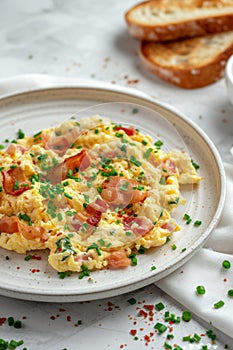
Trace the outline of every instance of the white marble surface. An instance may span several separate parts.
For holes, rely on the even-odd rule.
[[[136,1],[128,0],[123,1],[103,0],[96,2],[89,0],[39,0],[0,0],[0,78],[4,79],[18,75],[32,73],[49,74],[66,77],[89,79],[96,79],[124,86],[132,87],[145,92],[155,98],[172,105],[187,115],[201,127],[211,138],[219,150],[223,160],[231,160],[230,149],[233,143],[233,107],[229,101],[224,80],[206,88],[190,91],[181,90],[158,80],[143,68],[137,54],[137,42],[128,36],[123,14]],[[23,328],[18,330],[5,324],[0,327],[0,338],[18,340],[23,339],[28,350],[41,350],[45,349],[56,350],[85,350],[93,347],[98,350],[111,349],[164,349],[164,342],[178,344],[184,349],[201,349],[201,344],[209,344],[209,349],[224,349],[226,343],[229,349],[233,349],[233,340],[215,330],[218,339],[216,345],[210,344],[209,337],[203,336],[200,344],[191,344],[182,341],[182,337],[191,333],[204,334],[212,326],[194,318],[190,323],[182,323],[173,326],[175,338],[171,341],[167,341],[164,335],[155,334],[150,337],[151,341],[147,346],[144,336],[155,332],[153,327],[156,322],[164,323],[163,312],[155,314],[150,321],[137,314],[144,304],[156,304],[161,300],[170,312],[180,315],[184,308],[152,285],[139,291],[107,300],[96,301],[89,303],[56,304],[29,302],[0,297],[0,317],[12,316],[23,321]],[[138,302],[132,306],[126,301],[133,296]],[[130,333],[131,329],[137,329],[138,341]],[[83,324],[77,325],[78,320]]]

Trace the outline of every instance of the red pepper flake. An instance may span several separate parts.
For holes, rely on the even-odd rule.
[[[150,341],[150,337],[147,335],[145,335],[144,338],[147,343],[151,342]]]
[[[144,311],[144,310],[140,310],[139,312],[139,316],[143,316],[145,319],[148,315],[149,314]]]
[[[130,332],[131,335],[134,336],[137,334],[137,330],[133,329],[131,329]]]
[[[173,327],[169,327],[169,332],[172,332],[173,331]]]
[[[50,316],[51,321],[52,320],[55,320],[57,318],[54,316]]]
[[[71,322],[71,316],[69,314],[67,317],[67,321],[70,322]]]
[[[17,266],[17,270],[18,270],[22,267],[19,266]]]
[[[226,282],[227,282],[227,278],[224,278],[223,281]]]
[[[35,260],[39,260],[38,261],[42,259],[41,256],[32,255],[32,257],[31,258]]]
[[[60,313],[61,312],[65,312],[67,310],[63,308],[59,308]]]
[[[149,311],[155,310],[154,309],[154,305],[144,305],[144,308]]]
[[[33,273],[39,273],[40,271],[40,269],[31,269],[29,270]]]
[[[127,80],[127,84],[137,84],[139,81],[139,79],[130,79],[132,80]]]
[[[0,319],[0,326],[1,326],[5,323],[6,319],[7,318],[3,317],[1,318]]]

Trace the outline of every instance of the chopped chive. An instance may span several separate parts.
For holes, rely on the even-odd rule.
[[[119,138],[124,136],[124,134],[122,133],[117,132],[116,131],[115,136]]]
[[[69,199],[73,199],[73,197],[67,193],[63,193],[65,194],[63,195]]]
[[[230,269],[231,265],[230,261],[226,260],[225,259],[222,263],[222,267],[226,269]]]
[[[24,132],[20,129],[18,131],[18,137],[19,139],[23,139],[25,136]]]
[[[58,272],[59,278],[61,279],[65,279],[66,277],[71,275],[73,273],[71,271],[67,271],[65,272]]]
[[[196,291],[197,295],[204,295],[206,291],[205,292],[205,287],[203,285],[199,285],[196,287]]]
[[[138,253],[140,254],[144,254],[146,252],[146,248],[144,246],[140,246],[139,250],[138,248]]]
[[[102,188],[101,187],[97,187],[97,191],[100,195],[102,192]]]
[[[166,326],[163,324],[158,322],[158,323],[155,324],[154,327],[157,331],[158,330],[159,333],[163,333],[167,330],[167,326]]]
[[[101,256],[102,255],[98,245],[96,243],[92,243],[87,249],[87,251],[91,249],[95,249],[97,253],[98,256]]]
[[[152,148],[148,148],[146,152],[143,154],[143,158],[148,159],[150,155],[151,151],[152,153]]]
[[[233,289],[229,289],[231,290],[227,290],[229,291],[227,293],[229,297],[233,297]]]
[[[171,250],[176,250],[177,248],[177,247],[174,243],[171,248],[173,249]]]
[[[147,141],[143,140],[140,142],[144,145],[147,145],[149,143]]]
[[[90,272],[85,264],[82,264],[81,267],[82,270],[79,275],[79,279],[81,279],[85,276],[90,276]]]
[[[196,170],[197,170],[201,167],[199,165],[192,160],[191,159],[191,163]]]
[[[3,150],[4,149],[4,145],[1,145],[0,143],[0,150]]]
[[[22,322],[20,320],[16,320],[14,323],[13,327],[14,325],[14,329],[15,327],[17,329],[22,328]]]
[[[212,330],[208,330],[207,329],[206,334],[212,341],[216,340],[216,336]]]
[[[169,340],[174,338],[174,335],[169,333],[168,335],[167,333],[167,339]]]
[[[57,215],[58,221],[62,221],[63,218],[61,213],[59,212]]]
[[[203,223],[201,221],[197,220],[194,222],[194,226],[199,226]]]
[[[24,260],[27,261],[31,260],[32,256],[33,255],[28,254],[30,255],[25,256]]]
[[[142,163],[138,160],[134,157],[136,156],[131,156],[130,158],[130,162],[136,166],[138,167],[142,165]]]
[[[14,322],[15,322],[13,317],[8,317],[7,322],[9,326],[13,326]]]
[[[189,322],[191,320],[192,316],[190,311],[184,310],[186,311],[183,311],[182,315],[182,319],[187,322]]]
[[[179,197],[176,198],[176,199],[168,202],[169,205],[176,204],[178,204],[179,200]]]
[[[151,266],[151,271],[152,271],[156,270],[156,266],[152,265],[154,266]]]
[[[34,137],[35,138],[36,138],[42,134],[42,131],[40,131],[32,136]]]
[[[155,142],[154,145],[158,148],[159,148],[163,145],[163,141],[159,140]]]
[[[164,309],[165,307],[163,303],[161,302],[160,302],[156,304],[155,307],[157,311],[160,311]]]
[[[218,302],[214,303],[214,308],[217,309],[218,309],[224,306],[225,302],[224,304],[224,301],[220,300]]]
[[[135,298],[134,299],[133,297],[128,300],[128,301],[130,305],[133,305],[137,303],[135,302],[137,302]]]

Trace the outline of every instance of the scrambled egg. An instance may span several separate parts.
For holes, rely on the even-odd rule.
[[[201,179],[197,174],[190,158],[186,153],[178,150],[172,150],[166,153],[162,149],[162,141],[153,142],[150,136],[144,135],[133,127],[124,127],[99,116],[87,117],[78,122],[72,119],[55,128],[46,129],[32,136],[26,136],[21,132],[19,139],[0,152],[0,247],[22,253],[39,249],[49,249],[49,262],[56,271],[72,271],[83,272],[95,269],[125,267],[131,265],[135,252],[163,245],[171,234],[180,228],[171,215],[174,209],[185,201],[180,192],[179,184],[198,183]]]

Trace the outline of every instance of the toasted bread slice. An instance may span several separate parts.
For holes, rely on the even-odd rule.
[[[233,0],[154,0],[152,1],[145,1],[129,9],[125,16],[129,32],[132,36],[138,39],[152,41],[162,41],[173,40],[180,38],[192,37],[206,35],[210,33],[215,33],[233,30]]]
[[[225,65],[227,60],[233,53],[233,31],[230,32],[214,34],[190,39],[186,39],[164,43],[159,43],[143,41],[141,42],[140,51],[140,56],[147,68],[160,78],[171,83],[183,88],[190,89],[203,87],[219,80],[223,76]]]

